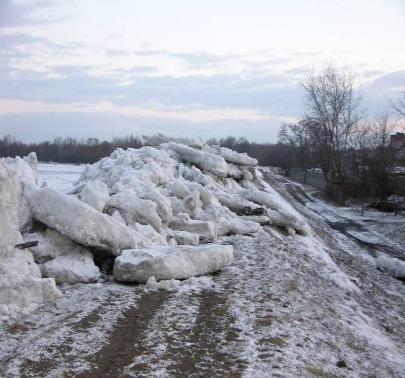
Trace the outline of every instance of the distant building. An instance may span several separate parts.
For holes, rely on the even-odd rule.
[[[390,136],[390,145],[394,148],[405,148],[405,133],[398,132],[395,134]]]

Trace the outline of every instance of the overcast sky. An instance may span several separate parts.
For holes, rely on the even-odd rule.
[[[61,136],[109,138],[129,134],[146,134],[161,132],[170,135],[198,137],[245,136],[252,140],[275,141],[281,123],[294,121],[303,114],[302,92],[298,84],[309,70],[317,70],[328,62],[355,74],[370,116],[378,114],[405,86],[405,0],[110,0],[0,0],[0,135],[11,134],[25,141],[37,141]]]

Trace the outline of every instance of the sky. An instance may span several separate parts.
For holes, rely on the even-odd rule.
[[[304,113],[303,93],[299,84],[308,72],[321,70],[328,63],[356,76],[356,88],[362,93],[363,102],[371,118],[382,113],[405,87],[405,0],[105,0],[0,0],[0,136],[10,134],[23,141],[51,140],[57,136],[109,139],[115,136],[161,133],[172,136],[207,138],[211,137],[244,136],[253,141],[275,142],[281,123],[297,121]]]

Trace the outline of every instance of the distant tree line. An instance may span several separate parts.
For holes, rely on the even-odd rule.
[[[114,138],[110,141],[100,141],[96,138],[91,138],[78,140],[70,137],[66,138],[57,137],[51,142],[47,141],[38,143],[24,143],[11,136],[4,136],[0,141],[0,156],[4,157],[24,156],[33,151],[36,152],[39,161],[80,164],[78,163],[93,163],[106,156],[110,155],[112,151],[119,147],[126,148],[138,148],[142,146],[140,138],[131,135],[123,138]]]
[[[66,138],[57,137],[51,142],[47,141],[38,143],[24,143],[11,136],[4,136],[0,141],[0,156],[5,157],[24,156],[33,151],[36,152],[39,161],[77,164],[82,163],[93,163],[108,155],[117,148],[138,148],[142,147],[142,139],[136,136],[132,135],[120,138],[114,138],[110,141],[101,141],[96,138],[91,138],[78,140],[70,137]],[[260,165],[267,166],[278,166],[287,168],[289,166],[290,152],[290,147],[282,143],[272,144],[264,144],[249,142],[245,137],[237,138],[231,136],[218,139],[212,138],[206,141],[209,144],[215,144],[230,148],[236,151],[247,153],[258,160]]]

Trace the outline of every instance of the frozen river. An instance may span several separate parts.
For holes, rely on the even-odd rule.
[[[78,179],[85,166],[85,165],[64,164],[56,163],[38,163],[38,170],[39,176],[41,181],[45,181],[50,188],[63,193],[68,193],[72,188],[73,190],[73,185]]]

